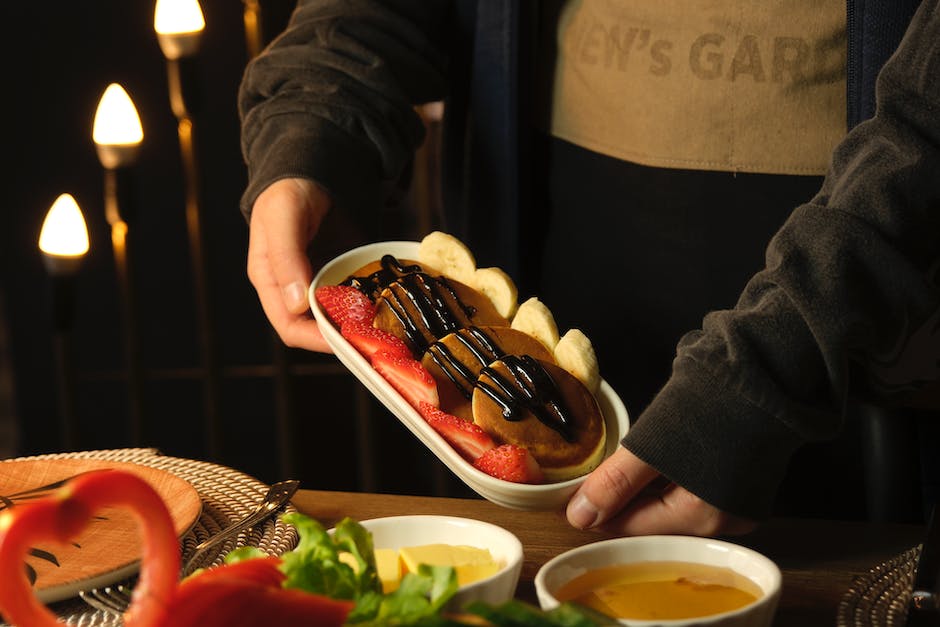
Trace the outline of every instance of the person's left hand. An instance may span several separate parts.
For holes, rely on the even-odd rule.
[[[583,529],[598,527],[625,535],[668,534],[685,534],[707,536],[744,534],[757,527],[754,521],[729,514],[718,509],[676,484],[665,482],[661,474],[621,445],[616,451],[590,474],[568,503],[566,514],[569,523],[576,528]]]

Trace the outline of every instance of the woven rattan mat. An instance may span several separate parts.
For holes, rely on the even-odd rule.
[[[245,515],[263,498],[268,486],[255,478],[230,468],[206,462],[183,459],[161,455],[156,449],[138,448],[93,451],[44,455],[18,459],[50,459],[87,458],[139,464],[163,470],[190,482],[203,500],[203,510],[192,530],[183,538],[182,549],[183,561],[189,556],[199,542]],[[273,518],[266,523],[223,544],[214,554],[207,557],[203,565],[219,564],[230,550],[243,546],[256,546],[268,555],[279,555],[295,547],[298,540],[296,528]],[[121,626],[120,618],[89,608],[81,599],[71,599],[51,605],[62,621],[72,625]],[[284,511],[295,511],[291,504]]]

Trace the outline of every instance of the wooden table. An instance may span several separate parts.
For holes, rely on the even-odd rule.
[[[911,525],[890,525],[803,519],[775,519],[766,523],[754,533],[731,540],[759,551],[775,561],[782,570],[784,585],[775,625],[781,627],[835,626],[838,604],[855,577],[921,542],[922,527]],[[558,512],[533,512],[510,510],[483,500],[300,490],[293,500],[294,506],[329,527],[346,516],[359,520],[405,514],[439,514],[463,516],[491,522],[514,532],[523,543],[525,556],[517,597],[536,604],[533,580],[538,568],[548,560],[567,549],[612,536],[603,533],[574,530]]]

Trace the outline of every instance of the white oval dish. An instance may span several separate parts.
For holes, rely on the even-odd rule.
[[[537,596],[542,609],[547,610],[560,605],[553,593],[566,583],[590,570],[607,566],[640,562],[682,561],[728,568],[749,579],[762,590],[763,595],[752,603],[739,609],[708,616],[685,619],[657,620],[619,619],[619,623],[633,627],[689,627],[693,626],[722,627],[769,627],[772,623],[781,591],[782,577],[778,566],[767,557],[751,549],[725,541],[702,537],[670,535],[617,538],[588,544],[565,552],[546,562],[538,571],[534,581]]]
[[[474,519],[435,515],[405,515],[367,520],[359,522],[372,534],[374,547],[397,550],[405,547],[435,544],[465,545],[489,550],[492,556],[500,565],[500,570],[491,576],[460,587],[447,606],[453,610],[459,610],[472,601],[482,601],[496,605],[514,598],[523,562],[523,546],[516,536],[502,527]]]
[[[333,285],[343,281],[360,268],[388,253],[400,259],[417,259],[418,243],[409,241],[392,241],[370,244],[354,249],[328,262],[317,274],[308,291],[308,300],[323,335],[341,362],[421,441],[453,472],[468,486],[483,497],[499,505],[519,510],[548,510],[562,507],[586,477],[581,477],[561,482],[534,485],[514,483],[495,478],[474,468],[425,422],[418,412],[401,396],[339,332],[314,297],[314,292],[320,285]],[[629,427],[629,418],[623,402],[606,381],[602,381],[597,398],[606,422],[607,446],[605,457],[613,453]]]

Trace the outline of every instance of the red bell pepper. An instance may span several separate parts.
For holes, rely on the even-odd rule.
[[[34,596],[23,565],[29,548],[41,541],[67,542],[83,529],[97,510],[105,506],[128,507],[143,529],[143,551],[139,581],[135,588],[133,601],[124,618],[126,627],[242,625],[299,624],[328,627],[341,626],[354,603],[280,587],[285,575],[278,570],[279,558],[258,558],[214,568],[179,583],[180,549],[170,514],[159,496],[147,482],[133,474],[118,469],[86,473],[72,480],[50,496],[0,512],[0,613],[6,621],[21,627],[59,627],[55,615]]]

